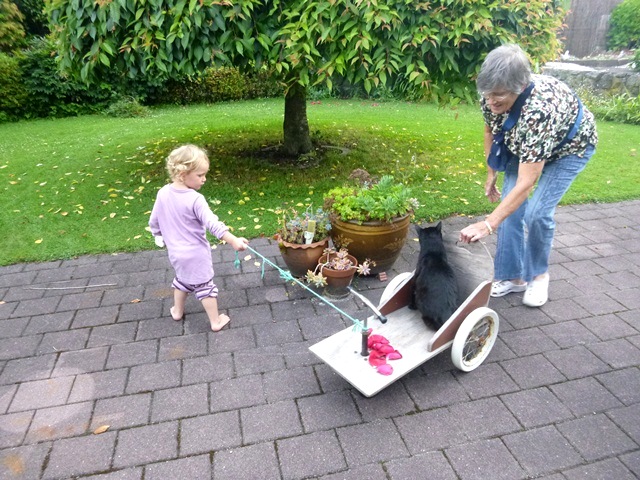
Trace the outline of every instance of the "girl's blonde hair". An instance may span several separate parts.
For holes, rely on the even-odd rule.
[[[172,151],[167,158],[166,163],[166,168],[172,181],[179,179],[181,175],[209,165],[209,160],[207,155],[204,150],[192,144],[188,144],[177,148]]]

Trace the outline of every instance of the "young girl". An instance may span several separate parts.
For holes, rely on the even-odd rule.
[[[216,333],[231,321],[227,315],[218,313],[217,296],[219,290],[213,282],[214,274],[211,253],[211,247],[206,237],[207,230],[216,237],[228,243],[237,251],[246,250],[248,243],[247,239],[237,237],[230,232],[228,227],[213,213],[203,195],[197,192],[204,184],[209,167],[208,157],[203,150],[193,145],[184,145],[172,151],[166,161],[166,166],[172,182],[159,190],[150,217],[149,226],[158,246],[166,245],[170,262],[175,271],[175,277],[172,284],[174,291],[174,304],[170,311],[172,318],[177,321],[183,320],[185,302],[189,293],[194,293],[197,299],[201,301],[209,318],[211,329]]]

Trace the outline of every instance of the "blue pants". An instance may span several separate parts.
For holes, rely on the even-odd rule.
[[[583,156],[569,155],[545,164],[540,177],[532,195],[514,212],[502,222],[498,229],[497,247],[494,262],[494,279],[501,280],[522,279],[528,282],[535,277],[548,271],[550,254],[555,230],[554,216],[556,207],[578,174],[583,170],[595,151],[593,146],[589,144]],[[502,191],[502,199],[515,187],[519,163],[517,159],[509,161],[505,170]]]

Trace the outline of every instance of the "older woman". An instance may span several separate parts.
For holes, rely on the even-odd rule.
[[[485,153],[489,156],[494,138],[504,137],[504,145],[510,154],[505,166],[499,167],[493,162],[489,162],[487,179],[485,185],[485,195],[493,202],[500,202],[485,220],[469,225],[460,231],[460,241],[468,243],[476,241],[497,231],[497,242],[491,296],[498,297],[513,292],[524,292],[523,303],[531,307],[540,307],[548,300],[549,260],[555,228],[554,215],[556,207],[567,190],[595,152],[597,134],[593,116],[567,85],[552,77],[532,74],[528,57],[518,45],[503,45],[490,52],[483,63],[475,85],[482,96],[481,106],[485,121],[484,138]],[[502,129],[512,109],[521,112],[512,129]],[[494,168],[505,169],[501,195],[496,185],[498,171]]]

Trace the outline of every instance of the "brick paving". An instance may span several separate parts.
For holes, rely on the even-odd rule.
[[[488,359],[476,370],[466,374],[454,369],[448,349],[370,399],[364,397],[308,351],[308,347],[351,323],[300,286],[283,281],[276,269],[243,260],[240,270],[233,267],[234,253],[228,246],[213,250],[222,310],[233,318],[230,327],[218,333],[209,332],[205,311],[192,297],[188,300],[185,322],[174,322],[169,315],[171,270],[164,250],[153,250],[132,254],[85,256],[70,260],[0,267],[0,479],[52,479],[87,478],[107,480],[192,479],[505,479],[544,478],[556,480],[640,478],[640,200],[618,203],[560,207],[551,270],[550,302],[538,310],[522,306],[518,293],[489,301],[500,318],[500,336]],[[415,266],[418,243],[409,239],[388,279]],[[376,304],[386,284],[375,278],[359,278],[354,285]],[[251,247],[282,267],[277,245],[269,239],[257,239]],[[358,299],[348,298],[334,303],[350,315],[362,319],[371,314]],[[445,231],[457,232],[470,219],[445,219]],[[103,433],[92,433],[105,424],[110,427]],[[487,238],[490,251],[495,237]]]

